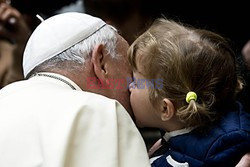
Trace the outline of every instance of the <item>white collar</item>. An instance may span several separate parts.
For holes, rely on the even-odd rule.
[[[37,73],[31,76],[30,78],[35,77],[46,77],[55,79],[62,82],[66,84],[74,90],[81,90],[81,89],[78,85],[68,78],[62,75],[54,73],[46,72],[39,72],[41,73]]]
[[[190,128],[186,128],[173,131],[169,132],[166,132],[163,137],[165,141],[168,141],[171,137],[175,137],[176,136],[185,134],[190,132],[194,129],[196,128],[193,127],[188,127]]]

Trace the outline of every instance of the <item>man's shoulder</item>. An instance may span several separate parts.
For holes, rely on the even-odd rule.
[[[111,111],[122,110],[121,104],[114,99],[109,98],[101,95],[89,92],[78,90],[73,90],[65,86],[59,86],[55,84],[52,84],[45,82],[24,80],[8,85],[1,90],[0,91],[0,108],[7,111],[14,110],[18,111],[27,112],[32,110],[35,112],[48,113],[52,114],[58,111],[70,114],[72,114],[74,110],[75,112],[88,109],[94,111],[99,111],[103,113],[106,111]]]

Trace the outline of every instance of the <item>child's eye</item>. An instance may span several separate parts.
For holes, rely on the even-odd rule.
[[[133,89],[137,87],[136,81],[134,81],[130,83],[130,88],[134,88]]]

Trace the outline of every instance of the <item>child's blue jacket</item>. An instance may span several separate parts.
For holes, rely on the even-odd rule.
[[[206,131],[202,133],[197,129],[185,134],[173,137],[168,140],[163,146],[152,155],[155,159],[152,164],[152,167],[166,167],[176,165],[174,166],[180,165],[180,166],[184,165],[188,163],[189,167],[199,167],[203,166],[214,167],[226,167],[235,166],[240,160],[242,156],[250,151],[250,113],[245,112],[241,104],[237,102],[234,108],[227,111],[223,117]]]

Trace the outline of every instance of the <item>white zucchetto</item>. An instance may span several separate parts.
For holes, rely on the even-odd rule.
[[[42,22],[35,30],[32,34],[28,41],[24,51],[23,60],[23,68],[24,76],[26,77],[28,73],[32,71],[36,66],[53,57],[64,51],[79,42],[85,39],[90,36],[105,25],[107,24],[99,18],[95,17],[83,13],[71,12],[67,13],[59,14],[49,18]]]

